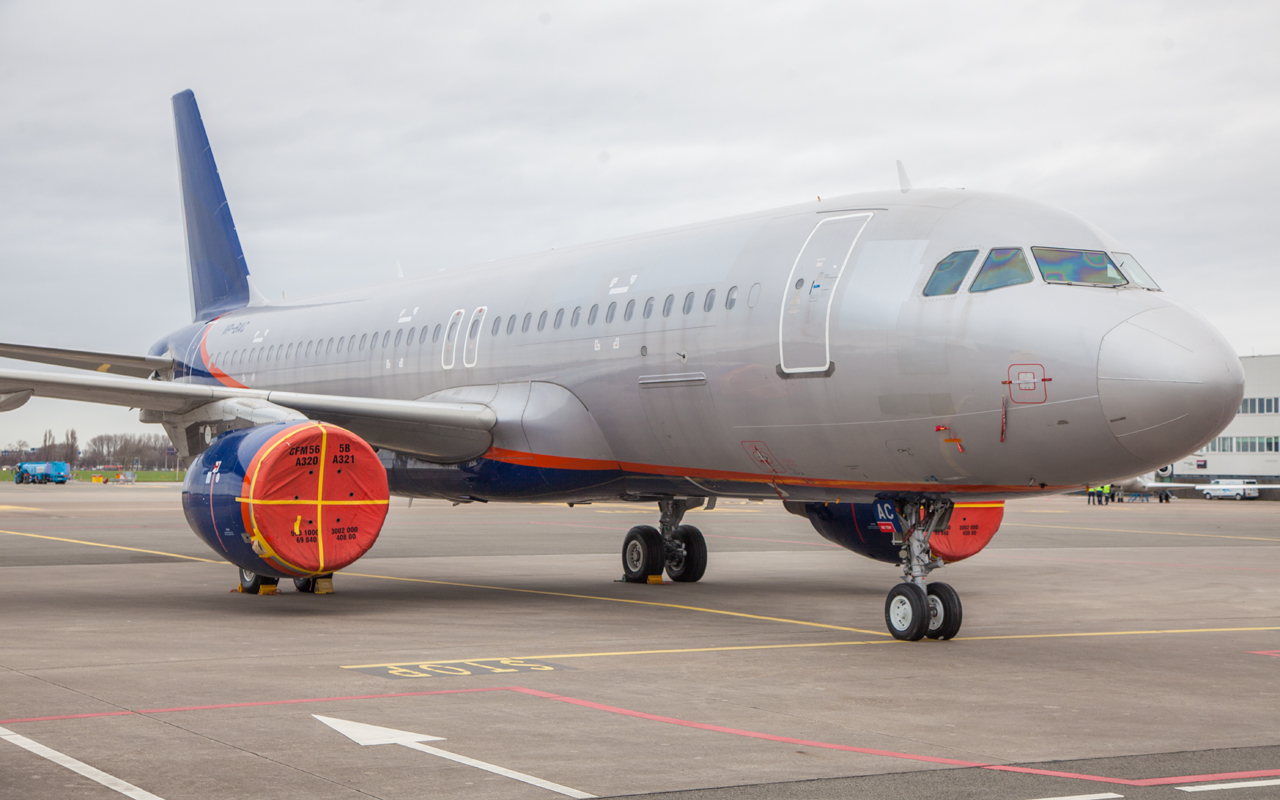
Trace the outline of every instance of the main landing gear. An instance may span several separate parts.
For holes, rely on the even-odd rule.
[[[926,584],[924,579],[933,570],[942,566],[944,562],[933,556],[928,544],[933,532],[946,529],[953,507],[951,500],[923,500],[906,503],[901,515],[909,529],[894,540],[901,545],[900,555],[904,580],[889,592],[885,606],[885,620],[890,633],[899,640],[917,641],[925,637],[942,640],[952,639],[958,632],[962,622],[962,606],[957,592],[947,584],[939,582]]]
[[[625,581],[635,583],[661,583],[664,569],[673,582],[696,582],[704,575],[707,563],[707,550],[704,537],[696,527],[679,524],[690,505],[689,499],[670,499],[658,501],[661,511],[660,530],[647,525],[634,526],[624,538],[622,554]]]
[[[242,593],[267,595],[278,593],[278,584],[280,579],[257,574],[249,570],[242,568],[238,570],[239,584],[238,591]],[[332,579],[332,572],[324,575],[293,579],[296,591],[300,593],[323,594],[333,594]]]

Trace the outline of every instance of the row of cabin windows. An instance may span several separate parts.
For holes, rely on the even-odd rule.
[[[371,357],[379,347],[379,338],[383,348],[413,345],[416,334],[418,345],[424,345],[429,337],[434,344],[441,338],[442,325],[411,327],[405,337],[404,329],[396,330],[392,345],[392,330],[348,337],[324,340],[217,353],[211,363],[220,367],[244,366],[295,358],[309,358],[333,354],[363,352],[367,346]],[[740,289],[733,285],[726,294],[723,305],[726,310],[732,310],[737,304]],[[715,308],[717,293],[714,288],[707,290],[702,302],[702,310],[709,313]],[[696,301],[696,292],[688,292],[680,307],[684,315],[692,314]],[[670,317],[675,306],[676,296],[672,293],[663,300],[662,317]],[[601,306],[594,303],[586,313],[586,325],[596,325]],[[635,314],[637,302],[631,298],[622,311],[623,320],[628,323]],[[577,306],[569,316],[569,328],[576,328],[582,320],[583,307]],[[655,311],[656,297],[649,297],[643,306],[642,317],[648,320]],[[604,314],[606,324],[613,322],[618,311],[618,302],[610,302]],[[567,309],[557,309],[552,322],[553,329],[561,329]],[[508,335],[515,333],[519,314],[506,317],[505,328]],[[503,328],[504,316],[498,315],[492,322],[490,335],[497,336]],[[533,323],[533,313],[524,314],[520,327],[521,333],[527,333]],[[477,337],[481,321],[477,317],[472,322],[467,336],[473,340]],[[538,317],[536,329],[541,332],[547,325],[549,312],[544,310]],[[445,337],[452,338],[460,321],[454,320]]]

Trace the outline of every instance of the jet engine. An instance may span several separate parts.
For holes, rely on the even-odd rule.
[[[900,563],[901,537],[905,526],[892,501],[884,500],[874,503],[863,504],[835,503],[787,503],[788,510],[806,517],[823,537],[838,545],[872,559],[895,564]],[[954,507],[947,527],[932,534],[929,544],[933,554],[949,564],[973,556],[988,544],[999,528],[1003,515],[1003,502],[987,502],[971,503],[957,502]]]
[[[337,426],[311,421],[294,421],[233,430],[219,435],[191,464],[183,488],[183,507],[191,529],[221,557],[237,566],[262,576],[288,578],[324,575],[352,564],[372,547],[388,512],[389,496],[386,472],[374,450],[358,436]]]

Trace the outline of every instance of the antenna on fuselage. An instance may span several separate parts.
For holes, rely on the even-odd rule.
[[[903,194],[907,193],[913,189],[902,161],[898,160],[896,163],[900,185],[900,189]]]

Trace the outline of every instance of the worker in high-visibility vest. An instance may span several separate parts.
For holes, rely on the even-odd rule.
[[[1101,487],[1102,495],[1102,501],[1104,505],[1110,503],[1111,498],[1112,484],[1106,484]]]

